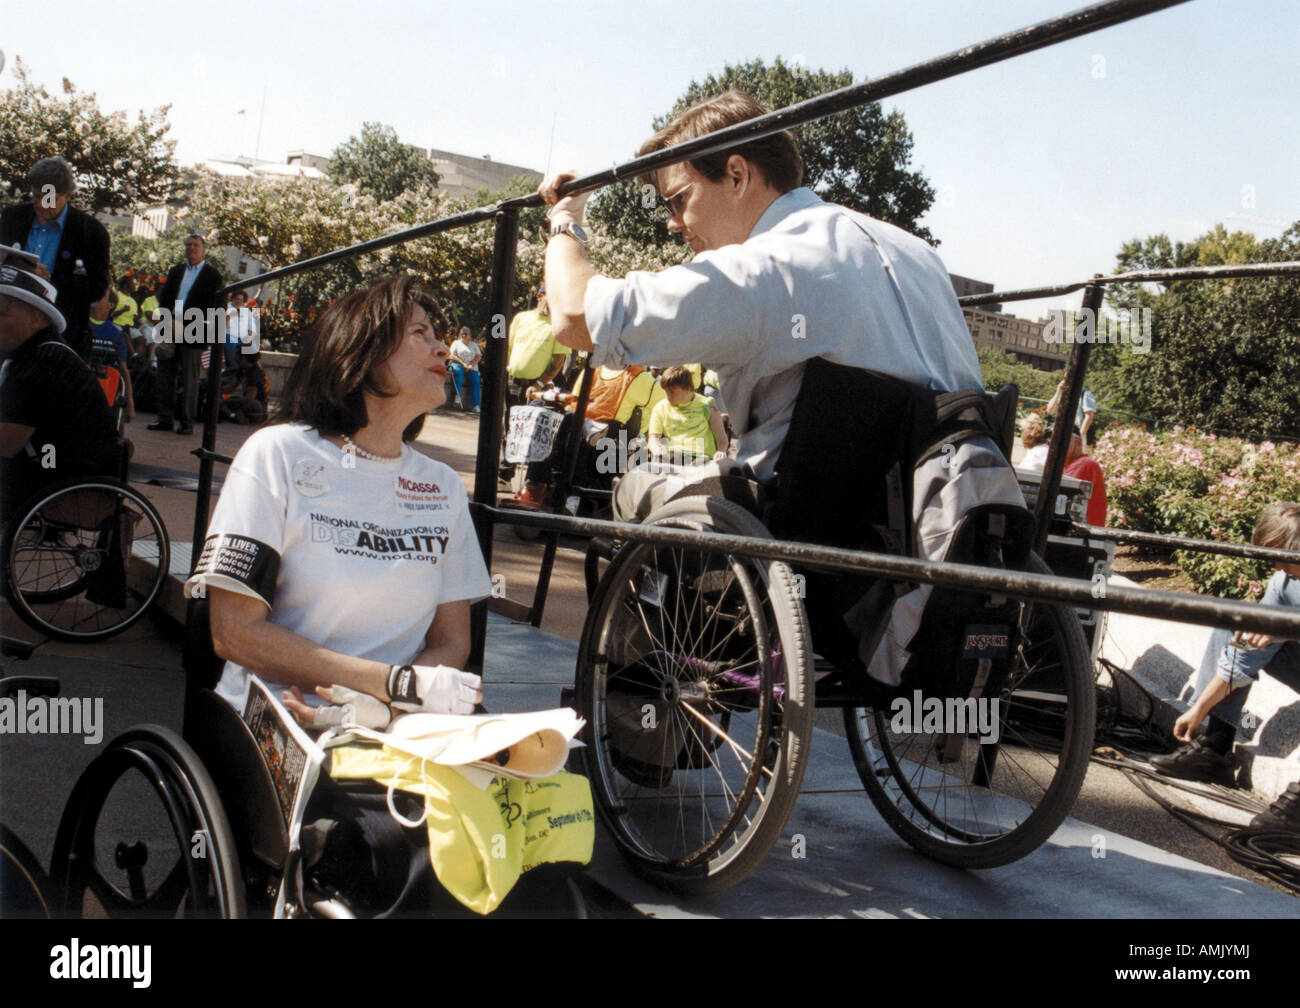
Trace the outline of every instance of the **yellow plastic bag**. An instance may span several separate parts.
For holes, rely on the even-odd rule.
[[[424,796],[430,858],[440,883],[465,906],[483,915],[497,908],[522,874],[541,864],[568,861],[589,864],[594,846],[594,813],[587,778],[562,771],[549,777],[522,781],[499,775],[482,791],[452,767],[436,764],[385,746],[348,744],[331,749],[331,776],[337,779],[371,779],[384,786]]]

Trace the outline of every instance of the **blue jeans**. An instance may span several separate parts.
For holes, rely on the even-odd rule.
[[[466,370],[459,362],[451,361],[448,368],[452,378],[456,394],[466,406],[472,408],[480,405],[480,376],[477,370]],[[468,385],[470,400],[466,405],[462,390],[465,385]]]
[[[1273,648],[1277,649],[1262,667],[1274,678],[1300,693],[1300,642],[1289,641],[1258,651],[1241,651],[1235,648],[1230,650],[1243,658],[1262,656]],[[1211,710],[1209,714],[1239,728],[1243,709],[1258,673],[1251,675],[1249,671],[1238,670],[1232,677],[1233,690]],[[1220,628],[1214,632],[1206,649],[1197,677],[1194,696],[1199,696],[1216,676],[1220,665],[1219,659],[1232,638],[1232,631]],[[1238,661],[1234,663],[1239,666],[1246,663]]]

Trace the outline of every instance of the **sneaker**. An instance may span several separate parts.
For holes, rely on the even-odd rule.
[[[1149,762],[1156,771],[1165,776],[1186,780],[1217,784],[1227,787],[1235,787],[1235,765],[1233,759],[1216,752],[1197,739],[1172,754],[1152,758]]]
[[[1270,806],[1267,810],[1255,816],[1249,824],[1252,829],[1300,833],[1300,782],[1293,782]]]
[[[150,431],[164,431],[171,432],[173,429],[173,423],[170,421],[159,419],[148,425],[146,429]]]

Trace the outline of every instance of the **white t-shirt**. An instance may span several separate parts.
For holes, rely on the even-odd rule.
[[[1015,468],[1030,472],[1041,473],[1044,468],[1049,448],[1049,444],[1045,442],[1027,450],[1021,461]]]
[[[476,370],[476,366],[481,354],[480,348],[474,342],[466,343],[458,339],[452,342],[450,349],[451,354],[461,365],[470,370]]]
[[[422,649],[439,602],[486,598],[492,587],[469,516],[466,491],[455,471],[405,445],[400,459],[382,463],[345,452],[304,425],[273,425],[253,433],[233,461],[210,523],[199,565],[187,585],[198,582],[254,597],[269,605],[271,621],[336,652],[391,664],[409,663]],[[242,711],[247,689],[247,669],[228,661],[216,691]],[[273,693],[287,687],[268,681]]]

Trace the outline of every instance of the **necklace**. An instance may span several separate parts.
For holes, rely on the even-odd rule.
[[[389,462],[401,460],[401,454],[394,456],[389,456],[371,452],[359,446],[346,434],[341,434],[345,449],[361,457],[371,460],[383,462]]]

